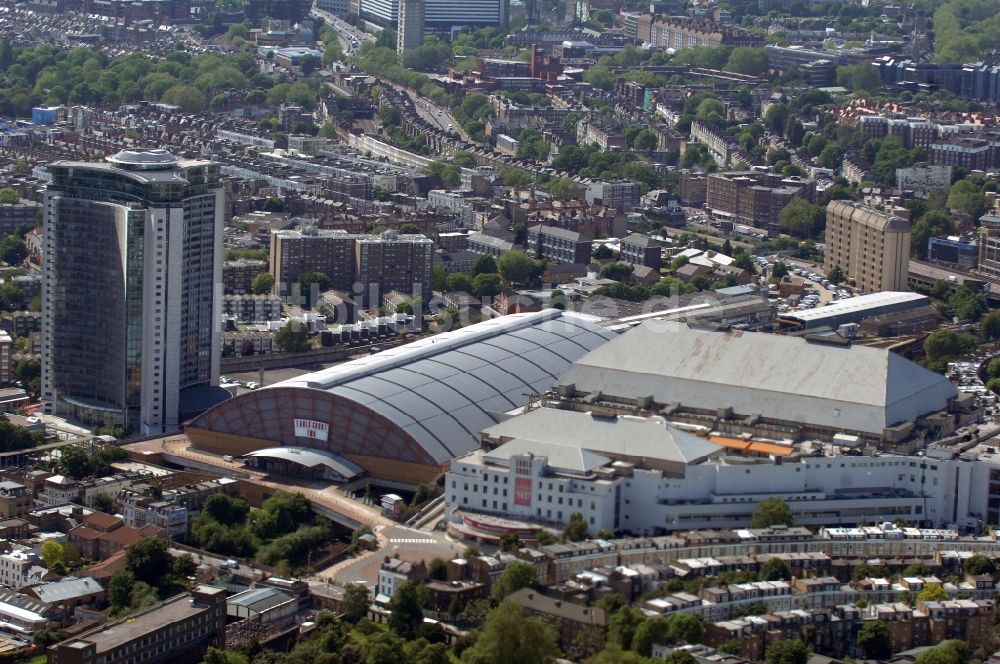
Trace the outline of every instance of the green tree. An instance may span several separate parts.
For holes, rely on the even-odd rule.
[[[623,651],[618,645],[610,644],[593,657],[587,660],[587,664],[648,664],[651,660],[636,653],[631,651]]]
[[[928,249],[928,240],[932,237],[944,236],[954,233],[955,229],[954,223],[949,215],[939,210],[932,210],[918,218],[911,228],[911,251],[919,258],[926,258]]]
[[[309,336],[306,327],[300,322],[291,320],[274,334],[274,342],[281,351],[288,352],[303,352],[309,349]]]
[[[779,102],[770,105],[762,118],[764,124],[774,133],[780,135],[783,131],[789,118],[788,109],[785,104]]]
[[[667,664],[696,664],[697,660],[685,649],[673,649],[666,657],[663,661]]]
[[[793,199],[779,212],[778,219],[782,230],[798,238],[816,238],[825,226],[825,210],[820,206],[814,206],[804,199],[798,197]]]
[[[166,540],[156,537],[148,537],[140,540],[127,548],[126,557],[126,565],[137,581],[148,583],[151,587],[161,587],[169,580],[171,567],[171,558]]]
[[[754,76],[766,73],[769,65],[768,56],[766,50],[762,48],[750,48],[738,47],[733,50],[728,59],[724,68],[727,71]]]
[[[776,279],[780,279],[788,275],[789,271],[786,264],[780,261],[776,261],[778,262],[773,263],[771,269],[771,274],[772,278]]]
[[[788,504],[781,498],[775,497],[759,502],[757,505],[752,518],[750,528],[768,528],[777,525],[794,526],[794,516]]]
[[[435,263],[432,268],[433,289],[438,292],[447,291],[447,277],[449,276],[446,268],[439,263]]]
[[[881,85],[881,78],[879,74],[870,63],[858,63],[858,64],[843,66],[837,68],[837,83],[841,86],[847,87],[854,91],[875,92]]]
[[[131,592],[136,580],[129,570],[119,570],[114,572],[108,584],[108,600],[112,607],[117,608],[128,606]]]
[[[817,160],[820,166],[830,169],[836,170],[840,168],[844,157],[842,149],[835,143],[829,143],[821,152]]]
[[[947,200],[948,207],[959,212],[970,215],[973,219],[977,219],[981,216],[987,205],[987,200],[974,183],[968,180],[960,180],[950,187]]]
[[[51,569],[55,563],[65,564],[63,545],[56,541],[52,540],[47,540],[41,544],[40,555],[42,561],[45,567]]]
[[[13,234],[7,235],[0,246],[0,256],[6,264],[13,266],[17,266],[21,264],[27,256],[27,249],[24,241],[19,235]]]
[[[309,76],[321,66],[322,60],[318,57],[307,53],[301,60],[299,66],[304,76]]]
[[[703,642],[705,629],[704,624],[701,618],[693,614],[685,613],[680,613],[675,615],[670,619],[670,623],[668,631],[668,637],[674,641],[679,641],[691,644],[698,644]]]
[[[980,322],[980,334],[984,340],[993,340],[1000,339],[1000,311],[993,310],[983,316]],[[989,374],[993,377],[1000,376],[1000,366],[998,366],[996,374]]]
[[[505,282],[513,284],[522,284],[527,281],[530,276],[532,268],[532,259],[523,251],[514,250],[504,253],[497,262],[499,273]]]
[[[965,561],[963,565],[964,570],[967,574],[974,575],[989,575],[994,576],[997,572],[997,568],[993,560],[988,556],[981,553],[977,553]]]
[[[798,147],[802,145],[802,142],[805,135],[805,130],[802,124],[797,118],[789,117],[785,127],[784,136],[793,146]]]
[[[752,274],[756,274],[756,266],[750,254],[744,252],[737,255],[734,259],[733,266],[744,270]]]
[[[513,166],[504,166],[498,173],[505,186],[518,188],[525,187],[531,184],[533,180],[532,174],[527,170]]]
[[[451,273],[446,280],[446,290],[453,292],[466,292],[471,294],[473,291],[472,283],[467,275],[460,273]]]
[[[258,295],[270,293],[274,287],[275,281],[273,275],[267,272],[263,272],[255,276],[252,282],[251,287],[253,293]]]
[[[391,630],[403,638],[408,639],[413,637],[417,629],[423,622],[423,600],[421,591],[426,592],[426,588],[409,581],[405,581],[398,587],[389,604],[389,609],[391,613],[389,620],[389,626]]]
[[[831,283],[835,284],[839,284],[843,282],[845,278],[844,272],[840,265],[836,265],[827,273],[826,277]]]
[[[643,129],[635,138],[634,143],[634,149],[640,151],[647,151],[654,150],[658,144],[658,139],[656,134],[647,129]]]
[[[579,198],[582,190],[581,186],[576,182],[569,178],[563,177],[559,177],[551,180],[548,185],[549,194],[556,200],[570,200]]]
[[[892,654],[892,645],[888,629],[884,622],[877,620],[870,620],[863,623],[856,640],[856,644],[863,651],[865,658],[884,660],[889,658]]]
[[[322,273],[314,271],[308,271],[301,274],[298,281],[302,303],[305,308],[309,308],[315,305],[322,293],[330,289],[332,283],[329,277]]]
[[[989,309],[984,296],[978,290],[967,284],[966,284],[954,290],[949,300],[949,305],[954,311],[955,315],[961,320],[965,320],[978,321],[983,314]]]
[[[435,557],[430,562],[428,566],[428,577],[434,580],[443,581],[447,580],[447,563],[442,557]]]
[[[927,565],[923,563],[916,563],[908,566],[903,570],[902,575],[904,577],[921,577],[930,576],[933,574],[933,570]]]
[[[353,583],[347,585],[344,592],[344,596],[341,609],[344,620],[351,623],[356,623],[368,615],[370,604],[370,598],[368,589],[363,583]]]
[[[917,602],[938,601],[945,601],[951,598],[949,596],[940,584],[929,583],[925,585],[922,590],[917,594]]]
[[[495,297],[501,290],[501,278],[499,274],[493,273],[487,274],[479,274],[474,277],[472,281],[472,288],[476,296],[481,298],[486,297]]]
[[[926,650],[919,655],[916,660],[916,664],[963,664],[967,659],[968,647],[964,642],[956,640],[948,640],[942,642],[936,646]]]
[[[773,644],[767,648],[765,655],[766,664],[806,664],[809,658],[809,652],[805,644],[796,639],[783,639]]]
[[[495,258],[487,253],[479,257],[473,267],[472,275],[474,276],[482,274],[493,274],[499,272]]]
[[[562,310],[565,310],[566,306],[566,294],[560,289],[555,289],[551,291],[549,298],[549,307]]]
[[[509,600],[503,602],[488,614],[474,646],[464,651],[461,660],[467,664],[547,664],[553,661],[559,653],[556,643],[556,632],[539,618],[526,616],[523,609],[517,604]]]
[[[20,200],[18,193],[13,189],[9,187],[0,188],[0,204],[17,204]]]
[[[670,620],[660,616],[655,616],[644,621],[636,627],[632,641],[632,649],[644,657],[649,657],[654,643],[670,638]]]
[[[636,629],[648,618],[640,610],[625,606],[612,614],[609,623],[608,642],[617,645],[620,649],[631,650]]]
[[[171,87],[164,92],[161,98],[163,103],[179,106],[185,113],[194,114],[199,113],[205,109],[206,99],[204,95],[196,86],[180,83]]]
[[[629,264],[622,262],[615,262],[603,266],[600,271],[601,278],[612,279],[618,281],[626,281],[632,273],[632,269]]]
[[[705,98],[698,105],[695,114],[698,119],[708,119],[713,116],[725,117],[726,112],[723,104],[716,99],[712,98]]]
[[[926,366],[931,369],[940,373],[944,372],[949,361],[953,360],[972,349],[976,342],[975,337],[966,333],[958,333],[952,330],[937,330],[926,337],[924,343],[924,350],[926,357]]]
[[[91,474],[91,467],[89,457],[85,449],[77,445],[70,445],[60,449],[60,468],[63,474],[77,480],[85,478]]]
[[[250,664],[247,655],[239,652],[223,650],[210,645],[201,663],[202,664]]]
[[[615,75],[607,67],[595,66],[584,72],[583,77],[583,81],[597,88],[608,91],[614,87],[616,79]]]
[[[494,600],[500,601],[512,593],[523,588],[534,587],[537,583],[537,572],[533,566],[525,562],[516,561],[509,564],[503,571],[498,578],[491,591],[491,595]]]
[[[578,512],[573,512],[564,527],[563,534],[566,539],[573,542],[578,542],[587,538],[588,534],[587,524],[582,514]]]
[[[203,507],[203,513],[224,526],[244,525],[250,510],[249,504],[244,498],[237,496],[232,496],[222,493],[215,493],[208,498]]]
[[[790,566],[785,560],[775,557],[771,557],[760,567],[759,578],[764,581],[790,580],[792,576],[792,572]]]

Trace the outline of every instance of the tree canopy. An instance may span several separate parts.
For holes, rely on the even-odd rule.
[[[469,664],[548,664],[560,654],[556,644],[556,632],[539,618],[525,616],[524,610],[514,602],[507,600],[488,613],[484,624],[478,635],[475,645],[462,653],[462,662]]]
[[[759,502],[756,507],[751,522],[751,528],[766,528],[777,525],[791,526],[794,525],[794,516],[788,504],[781,498],[775,497]]]
[[[512,562],[501,573],[491,591],[491,596],[498,601],[502,600],[510,594],[525,587],[534,587],[537,583],[537,572],[533,566],[525,562]]]
[[[531,274],[533,260],[523,251],[514,250],[504,253],[497,262],[498,269],[500,274],[506,282],[514,284],[522,284],[527,281]]]

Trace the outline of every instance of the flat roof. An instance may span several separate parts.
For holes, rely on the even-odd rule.
[[[887,350],[861,346],[833,346],[801,338],[764,333],[707,331],[676,323],[650,320],[585,355],[560,377],[557,386],[571,387],[576,392],[622,398],[651,397],[655,403],[710,409],[732,407],[735,413],[829,427],[840,431],[882,433],[885,428],[942,410],[959,394],[949,380]]]
[[[854,297],[844,300],[839,300],[826,306],[783,314],[782,318],[812,322],[881,307],[911,303],[915,307],[929,302],[929,298],[919,293],[887,291]]]
[[[44,584],[34,587],[33,591],[42,602],[55,603],[95,593],[103,592],[103,587],[90,576],[77,579],[66,579],[56,582]]]
[[[193,604],[189,601],[192,596],[187,592],[167,600],[142,612],[134,614],[118,622],[99,626],[64,643],[69,647],[84,648],[89,642],[94,644],[98,655],[111,650],[125,643],[162,629],[178,622],[207,611],[207,607],[201,604]],[[225,593],[224,589],[207,586],[199,586],[199,592]]]
[[[587,472],[608,462],[601,454],[618,457],[654,459],[687,464],[697,463],[718,454],[722,448],[711,441],[673,427],[661,416],[641,417],[637,416],[601,417],[575,411],[543,407],[534,409],[485,429],[483,434],[492,438],[508,441],[491,451],[482,453],[485,459],[509,460],[511,456],[528,453],[549,457],[549,465],[579,472]]]

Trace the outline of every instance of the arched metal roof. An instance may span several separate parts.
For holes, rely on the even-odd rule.
[[[498,415],[527,404],[531,395],[548,390],[573,362],[615,336],[576,313],[551,310],[506,316],[420,340],[242,395],[213,409],[191,423],[193,427],[276,440],[288,445],[301,444],[316,446],[317,442],[294,438],[293,417],[323,418],[331,427],[327,447],[336,453],[386,455],[443,464],[478,447],[479,431],[498,422]],[[343,422],[344,406],[357,414],[360,406],[379,427]],[[315,394],[309,413],[295,412],[303,396]],[[404,440],[412,440],[420,449],[421,454],[405,450]]]

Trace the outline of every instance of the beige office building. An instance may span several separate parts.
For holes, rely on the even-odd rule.
[[[908,289],[908,268],[911,239],[911,222],[851,201],[838,200],[828,203],[824,269],[828,272],[839,265],[849,281],[864,292],[903,291]]]

